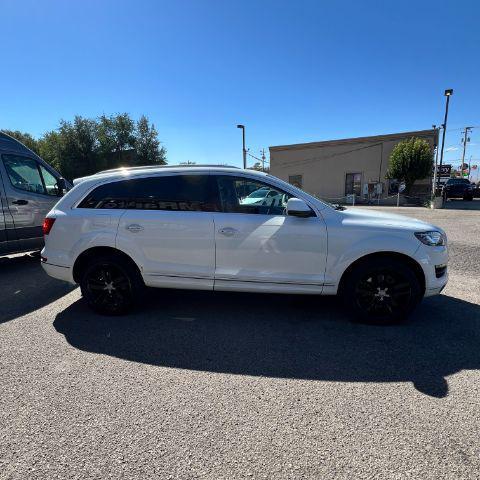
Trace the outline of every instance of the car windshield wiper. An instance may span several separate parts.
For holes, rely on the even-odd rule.
[[[342,206],[338,204],[332,204],[332,206],[335,210],[339,210],[341,211],[346,210],[346,207]]]

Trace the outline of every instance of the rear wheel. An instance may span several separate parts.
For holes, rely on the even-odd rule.
[[[422,298],[420,283],[415,274],[409,266],[394,258],[372,258],[359,263],[350,274],[346,281],[343,293],[345,304],[350,306],[354,320],[377,324],[385,324],[396,323],[405,320]]]
[[[100,257],[91,261],[83,273],[80,283],[82,294],[92,309],[97,312],[106,315],[120,315],[129,311],[136,301],[141,291],[143,282],[137,269],[122,258],[112,255],[110,256]]]

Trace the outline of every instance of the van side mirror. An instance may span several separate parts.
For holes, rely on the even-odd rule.
[[[67,187],[65,179],[62,177],[61,177],[57,179],[57,182],[58,196],[63,196],[67,189]]]
[[[314,216],[314,214],[310,207],[302,200],[297,198],[290,198],[287,203],[286,211],[288,216],[294,216],[304,218]]]

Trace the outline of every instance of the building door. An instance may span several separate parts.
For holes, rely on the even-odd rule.
[[[354,194],[357,196],[361,196],[361,181],[362,173],[346,173],[345,190],[345,195],[350,195]]]

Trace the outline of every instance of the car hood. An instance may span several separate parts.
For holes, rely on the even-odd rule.
[[[385,227],[395,229],[402,229],[410,231],[429,231],[434,230],[443,231],[443,230],[433,225],[417,219],[401,215],[388,213],[375,210],[356,208],[347,208],[346,210],[339,212],[343,217],[343,223],[351,225],[378,227]]]

